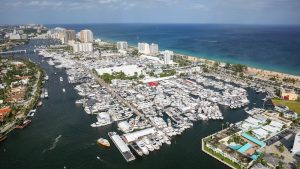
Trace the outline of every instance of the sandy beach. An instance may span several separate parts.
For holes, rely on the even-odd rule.
[[[248,75],[255,75],[255,76],[264,80],[270,80],[270,78],[276,78],[278,82],[282,82],[283,84],[287,84],[295,87],[300,88],[300,76],[293,75],[280,72],[273,71],[256,68],[247,66],[247,70],[244,73]],[[193,62],[197,62],[199,61],[207,64],[212,66],[216,61],[207,59],[201,58],[201,56],[198,57],[186,55],[179,53],[174,53],[174,55],[177,55],[189,60]],[[296,81],[294,84],[281,81],[285,78],[292,78],[296,80]],[[135,46],[128,46],[132,48],[137,49],[137,47]],[[227,64],[224,62],[218,62],[221,64]],[[105,41],[105,42],[110,43],[115,43],[113,42],[109,42]]]
[[[258,68],[250,67],[248,66],[246,71],[244,73],[248,75],[255,75],[260,78],[264,80],[268,80],[275,77],[278,81],[284,83],[282,84],[287,84],[300,88],[300,76],[292,75],[280,72],[273,71],[260,69]],[[176,53],[176,55],[182,56],[183,57],[193,62],[199,61],[212,65],[215,61],[207,59],[200,58],[192,56],[183,55],[183,54]],[[296,80],[296,81],[293,85],[293,83],[282,82],[284,78],[292,78]],[[227,64],[223,62],[221,62],[219,63],[225,64]]]

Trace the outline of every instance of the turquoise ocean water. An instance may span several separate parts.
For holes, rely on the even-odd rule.
[[[224,62],[245,64],[253,67],[282,72],[296,75],[300,75],[300,26],[274,26],[252,25],[231,25],[209,24],[69,24],[67,25],[46,25],[51,28],[58,26],[79,31],[82,29],[90,29],[94,32],[94,37],[113,42],[122,40],[127,41],[130,45],[137,46],[138,42],[158,43],[160,48],[173,50],[178,53],[220,61]]]

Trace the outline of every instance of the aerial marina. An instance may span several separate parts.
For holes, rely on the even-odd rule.
[[[80,60],[74,59],[74,55],[67,53],[53,53],[46,50],[40,50],[39,55],[42,57],[47,58],[48,62],[53,63],[61,68],[65,68],[68,75],[68,82],[75,85],[75,89],[83,99],[76,100],[76,104],[82,105],[86,113],[96,117],[96,121],[89,126],[99,128],[116,123],[119,131],[113,131],[108,134],[127,162],[135,160],[137,156],[146,156],[159,149],[164,144],[171,145],[171,140],[176,140],[176,136],[184,134],[185,130],[191,129],[196,121],[219,120],[224,120],[221,107],[231,109],[244,109],[248,114],[260,119],[268,119],[268,117],[261,117],[263,115],[253,116],[257,114],[261,114],[265,111],[259,108],[255,108],[248,110],[248,89],[251,88],[258,93],[263,93],[267,91],[259,84],[254,84],[255,82],[246,83],[230,76],[222,75],[222,76],[199,71],[191,73],[183,77],[177,76],[173,76],[165,78],[151,78],[147,76],[138,83],[130,80],[113,79],[108,85],[99,78],[99,65],[105,67],[113,65],[123,65],[130,64],[145,65],[155,61],[142,58],[135,58],[119,56],[116,53],[114,57],[109,56],[104,59],[95,59],[89,55],[83,55]],[[254,125],[251,123],[246,123],[241,122],[229,125],[233,127],[235,132],[250,130],[249,125]],[[246,136],[245,132],[241,134],[253,142],[258,142],[251,136]],[[271,126],[262,127],[266,130],[271,130],[272,123],[281,123],[276,120],[271,122]],[[259,154],[253,155],[248,162],[249,163],[258,158]],[[259,133],[262,129],[255,129],[252,133]],[[250,144],[245,146],[245,151],[251,147]],[[205,146],[215,150],[210,144]],[[118,62],[114,63],[116,57],[119,57]],[[253,121],[255,118],[249,117],[248,119]],[[229,147],[237,147],[230,143]],[[266,146],[263,142],[261,147]],[[267,97],[262,100],[266,101]],[[234,160],[239,163],[238,159]],[[59,81],[63,81],[61,77]],[[273,93],[269,89],[268,92]],[[280,127],[277,131],[281,131]]]
[[[27,119],[18,124],[15,128],[32,130],[32,124],[42,125],[38,120],[44,120],[47,115],[51,121],[59,116],[57,128],[53,138],[44,135],[41,139],[47,139],[50,146],[42,149],[42,156],[46,156],[57,151],[56,147],[67,143],[81,147],[77,149],[68,148],[69,153],[85,151],[93,160],[102,165],[112,165],[116,159],[128,167],[132,165],[151,164],[153,159],[164,156],[172,161],[172,153],[178,158],[187,160],[185,156],[192,151],[191,159],[209,160],[215,168],[223,168],[227,166],[233,168],[255,168],[257,163],[275,167],[281,163],[272,163],[275,158],[281,158],[285,167],[294,162],[290,154],[295,154],[297,146],[289,147],[294,136],[298,131],[296,124],[298,115],[287,107],[273,104],[272,98],[285,97],[278,94],[278,84],[251,74],[243,74],[245,70],[235,72],[234,68],[228,69],[225,64],[199,59],[192,60],[185,55],[179,58],[189,63],[186,67],[172,61],[180,55],[167,50],[163,51],[158,51],[154,54],[144,54],[135,47],[130,46],[124,50],[117,50],[119,43],[107,42],[96,39],[93,44],[94,49],[100,49],[92,52],[74,52],[68,46],[47,36],[42,36],[30,42],[43,44],[31,46],[32,52],[29,59],[46,69],[41,83],[42,87],[35,105],[26,115]],[[282,147],[278,142],[288,137],[289,142],[284,152],[287,158],[276,155],[277,147]],[[299,90],[295,85],[283,84],[280,91]],[[72,165],[66,161],[58,166],[65,168]],[[185,169],[185,164],[174,161],[172,166],[178,165]],[[69,135],[70,131],[79,133],[75,139]],[[59,132],[62,125],[66,125],[63,134]],[[0,135],[0,141],[6,140],[6,135]],[[51,41],[51,45],[42,43]],[[191,163],[186,166],[197,166]],[[52,105],[60,105],[59,109]],[[51,128],[48,122],[47,127]]]

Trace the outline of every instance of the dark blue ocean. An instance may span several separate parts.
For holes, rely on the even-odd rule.
[[[127,41],[131,45],[137,46],[137,43],[142,41],[150,43],[154,42],[159,44],[160,49],[169,49],[179,53],[204,58],[232,63],[241,63],[250,66],[269,70],[273,70],[291,74],[300,75],[300,26],[279,26],[245,25],[231,25],[209,24],[72,24],[67,25],[46,25],[51,28],[58,26],[79,31],[82,29],[90,29],[94,32],[94,37],[113,42],[122,40]]]

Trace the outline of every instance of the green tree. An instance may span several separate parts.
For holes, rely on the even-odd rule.
[[[282,160],[281,162],[280,160],[278,164],[276,167],[276,169],[284,169],[283,164]]]
[[[213,65],[213,67],[215,70],[218,69],[218,68],[220,64],[219,62],[215,61]]]
[[[142,79],[146,76],[142,74],[138,77],[141,79]]]
[[[134,49],[131,54],[134,56],[137,56],[138,54],[138,50],[136,49]]]
[[[207,65],[203,65],[203,69],[202,67],[203,72],[208,73],[209,71],[208,66]]]
[[[226,69],[230,69],[231,68],[231,64],[230,63],[226,63],[226,64],[224,68]]]
[[[279,152],[282,152],[280,153],[284,152],[284,148],[283,144],[280,144],[278,148]]]
[[[155,76],[154,71],[152,71],[148,74],[151,76],[154,76],[154,74]]]
[[[232,68],[235,73],[239,73],[243,72],[247,70],[247,66],[245,65],[239,64],[236,64],[232,65]]]

